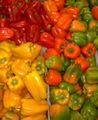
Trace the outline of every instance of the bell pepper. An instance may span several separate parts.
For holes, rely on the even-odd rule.
[[[94,19],[92,20],[90,20],[88,26],[90,30],[94,30],[97,31],[98,25],[98,21]]]
[[[98,9],[98,5],[96,5],[91,8],[91,13],[94,19],[98,20],[98,14],[97,13]]]
[[[60,57],[60,55],[57,50],[56,50],[53,48],[49,48],[48,50],[47,48],[43,55],[46,61],[49,57],[53,56],[57,56]]]
[[[4,92],[3,103],[4,107],[8,109],[13,108],[17,109],[16,110],[21,108],[21,97],[17,94],[9,90],[7,90]]]
[[[98,50],[98,37],[96,37],[93,42],[97,50]]]
[[[33,44],[32,42],[29,42],[22,44],[18,46],[18,45],[12,48],[12,52],[13,56],[25,59],[32,58],[33,61],[37,56],[38,56],[40,52],[42,47],[41,46],[37,44]],[[23,53],[24,53],[24,54],[23,55]]]
[[[70,120],[70,110],[68,106],[66,105],[62,105],[55,103],[56,104],[52,104],[50,107],[50,111],[49,109],[50,115],[50,119],[53,120],[62,120],[67,119],[65,120]]]
[[[86,31],[87,28],[86,27],[85,23],[83,21],[77,20],[73,20],[71,25],[70,30],[72,32],[78,31],[82,32]]]
[[[95,84],[98,83],[98,67],[89,67],[86,72],[85,75],[85,76],[87,83],[91,84]]]
[[[64,55],[65,57],[73,59],[78,57],[80,54],[80,47],[78,45],[71,43],[69,43],[64,49]]]
[[[25,75],[24,76],[23,80],[25,85],[27,89],[35,100],[37,100],[46,99],[47,97],[47,88],[43,78],[41,77],[37,71],[34,70],[30,72]]]
[[[82,116],[79,112],[80,111],[71,111],[71,120],[84,120]]]
[[[66,31],[68,30],[71,24],[73,19],[71,15],[66,13],[67,14],[61,14],[58,20],[56,25],[60,28]]]
[[[81,11],[80,13],[81,19],[87,23],[89,23],[89,21],[93,19],[93,16],[92,15],[89,7],[84,7]]]
[[[38,71],[39,75],[44,75],[45,73],[45,61],[43,56],[39,56],[32,62],[31,67],[31,69],[34,70]]]
[[[63,51],[66,45],[66,41],[63,39],[59,38],[55,38],[55,43],[54,48],[61,54]]]
[[[35,115],[47,112],[49,108],[47,101],[37,101],[34,99],[25,99],[25,98],[21,100],[22,104],[21,113],[23,116],[28,116]]]
[[[59,70],[57,71],[62,71],[63,70],[63,66],[61,58],[56,56],[50,56],[46,61],[45,59],[45,64],[47,68],[52,69]]]
[[[96,119],[98,115],[98,111],[94,105],[89,101],[86,101],[81,110],[81,114],[83,118],[83,119],[88,120],[96,120]]]
[[[92,30],[88,30],[90,31],[87,31],[87,41],[90,42],[94,42],[95,39],[97,35],[97,32]]]
[[[93,57],[87,57],[87,59],[89,63],[89,67],[96,67],[97,66],[96,61],[95,55],[91,56]]]
[[[64,7],[64,3],[67,1],[64,0],[54,0],[55,3],[58,9],[59,10],[60,10]]]
[[[15,93],[21,93],[24,87],[24,85],[23,81],[20,77],[16,76],[12,76],[14,77],[10,77],[7,82],[8,88],[9,86],[9,89]]]
[[[51,31],[54,37],[63,38],[65,38],[66,34],[67,34],[66,31],[63,30],[56,25],[54,25],[51,29]]]
[[[43,32],[42,34],[41,32],[40,38],[38,42],[41,46],[42,45],[47,48],[53,48],[54,44],[54,38],[51,34],[47,32]]]
[[[58,88],[59,89],[52,89],[50,92],[50,100],[52,104],[55,103],[57,103],[63,105],[68,103],[69,99],[69,93],[66,89],[62,89]]]
[[[11,68],[12,72],[17,76],[21,77],[21,78],[27,73],[31,70],[29,65],[24,61],[26,60],[21,59],[17,59],[12,63]],[[20,67],[20,65],[21,65],[21,66]]]
[[[89,84],[85,83],[83,86],[83,90],[84,94],[88,97],[91,97],[95,91],[98,91],[98,85],[96,84]]]
[[[7,111],[3,117],[2,116],[2,120],[8,120],[6,119],[11,120],[19,120],[19,118],[18,114],[15,113],[10,111]]]
[[[85,32],[73,32],[72,35],[72,41],[78,45],[81,46],[83,46],[87,44],[87,37]]]
[[[49,69],[47,73],[46,74],[45,79],[46,83],[52,86],[56,86],[59,85],[62,80],[62,78],[61,73],[54,69]]]
[[[96,48],[93,43],[89,43],[87,44],[81,48],[81,50],[82,54],[88,57],[92,57],[96,52]]]
[[[87,1],[76,1],[74,4],[74,6],[79,8],[80,10],[84,8],[85,6],[85,2]]]
[[[83,57],[78,57],[75,59],[75,63],[80,65],[82,72],[85,72],[88,68],[90,65],[89,61],[88,61]]]
[[[83,104],[85,99],[84,95],[81,95],[74,93],[72,94],[71,94],[69,99],[68,106],[73,110],[77,110],[81,109],[81,108]]]
[[[74,5],[75,1],[76,0],[67,0],[65,4],[66,6],[73,5]]]
[[[63,78],[64,76],[64,81],[69,83],[72,84],[76,84],[81,77],[82,73],[80,66],[77,64],[71,64],[67,69],[65,72]]]
[[[5,67],[6,67],[10,59],[12,54],[8,52],[1,48],[0,49],[0,68]]]

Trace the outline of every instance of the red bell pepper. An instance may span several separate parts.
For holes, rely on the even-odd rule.
[[[93,43],[89,43],[87,44],[81,48],[81,52],[84,53],[82,54],[88,57],[92,57],[96,52],[96,48]]]
[[[66,0],[54,0],[55,3],[58,9],[59,10],[60,10],[64,7],[65,1]]]
[[[78,57],[80,54],[80,47],[78,45],[71,43],[69,43],[64,49],[64,56],[68,58],[74,59]]]
[[[54,38],[51,34],[47,32],[44,32],[40,34],[40,37],[38,43],[44,46],[45,47],[49,48],[53,48],[54,46]]]

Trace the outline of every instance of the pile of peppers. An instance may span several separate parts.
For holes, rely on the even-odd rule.
[[[0,41],[14,41],[16,45],[22,45],[30,43],[41,45],[44,49],[44,53],[41,54],[44,60],[44,64],[39,64],[40,66],[36,66],[36,64],[29,66],[37,69],[38,71],[38,75],[45,73],[43,77],[44,77],[45,81],[49,86],[49,97],[50,105],[49,109],[50,116],[50,120],[98,120],[98,67],[97,62],[96,55],[98,48],[98,0],[41,0],[43,1],[37,0],[0,0]],[[28,72],[28,76],[25,77],[24,82],[26,87],[32,96],[37,100],[46,99],[47,96],[45,91],[45,87],[41,81],[41,87],[38,83],[37,90],[32,81],[32,84],[28,86],[26,82],[33,79],[34,75]],[[22,55],[24,59],[29,51],[23,50],[22,54],[19,50],[17,55],[17,48],[14,52],[16,56],[15,57],[21,56]],[[46,104],[45,109],[43,106],[43,110],[47,111],[48,106]],[[26,118],[22,120],[33,120],[32,116],[31,118]],[[32,59],[36,53],[32,53],[30,58]],[[29,104],[29,102],[27,103],[23,100],[24,106]],[[40,67],[44,68],[40,72]],[[32,113],[35,111],[30,109]],[[38,120],[42,120],[42,118],[38,118]],[[33,85],[34,90],[31,89]],[[15,120],[11,118],[10,118],[10,120]],[[30,79],[27,77],[30,76]]]

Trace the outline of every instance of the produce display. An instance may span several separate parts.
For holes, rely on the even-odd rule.
[[[98,120],[98,69],[97,60],[96,56],[98,48],[98,0],[1,0],[0,3],[0,119],[3,120],[68,120]]]

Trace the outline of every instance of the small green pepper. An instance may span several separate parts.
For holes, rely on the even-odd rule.
[[[83,46],[87,44],[87,37],[85,32],[73,32],[72,35],[72,41],[78,45],[81,46]]]
[[[96,59],[94,54],[92,57],[88,57],[87,60],[88,60],[90,64],[89,63],[90,66],[88,67],[96,67]]]
[[[97,32],[93,30],[89,30],[88,32],[87,30],[87,41],[89,42],[93,42],[95,39],[97,35]]]
[[[55,69],[59,71],[62,71],[63,69],[62,61],[60,57],[56,56],[51,56],[47,59],[46,59],[45,63],[47,68]]]
[[[72,94],[71,95],[69,99],[68,106],[73,110],[79,110],[82,106],[84,102],[85,98],[84,95],[81,95],[74,93]]]
[[[98,83],[98,67],[89,67],[86,72],[85,75],[85,76],[87,83],[91,84],[95,84]]]
[[[96,119],[98,115],[98,111],[94,105],[95,104],[93,104],[89,101],[87,100],[83,106],[81,110],[81,114],[84,120],[96,120]]]
[[[71,111],[71,120],[84,120],[81,114],[77,111]]]
[[[72,64],[67,68],[66,73],[65,71],[63,78],[64,76],[64,81],[69,83],[72,84],[76,84],[81,77],[82,73],[81,69],[79,64]]]
[[[67,104],[69,100],[69,92],[68,91],[64,89],[58,89],[60,88],[56,89],[52,89],[50,92],[50,100],[52,104],[54,103],[58,103],[62,105]]]

